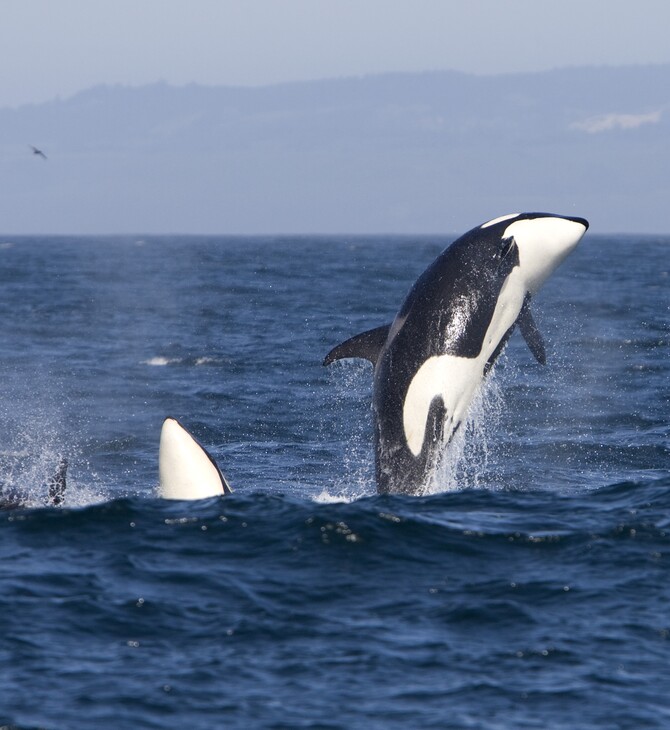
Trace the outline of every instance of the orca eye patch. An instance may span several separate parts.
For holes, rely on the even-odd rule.
[[[507,256],[513,249],[516,245],[516,242],[513,236],[509,237],[501,240],[500,247],[498,253],[499,259],[504,260]]]

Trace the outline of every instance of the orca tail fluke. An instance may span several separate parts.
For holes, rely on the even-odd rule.
[[[47,482],[48,498],[49,505],[54,506],[58,506],[63,503],[66,489],[66,477],[68,465],[67,459],[63,457],[60,461],[58,466],[55,472]]]
[[[204,448],[176,419],[168,417],[164,421],[161,431],[159,451],[159,482],[158,493],[161,498],[179,500],[196,500],[231,494],[232,489],[213,458]]]

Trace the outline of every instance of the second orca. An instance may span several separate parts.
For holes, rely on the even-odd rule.
[[[159,482],[158,495],[163,498],[177,500],[196,500],[231,494],[232,490],[213,457],[206,450],[178,420],[169,417],[164,420],[161,431],[159,450]]]
[[[61,458],[57,468],[53,475],[47,480],[46,485],[47,496],[44,506],[59,506],[64,502],[66,487],[68,462],[66,458]],[[14,509],[27,508],[31,501],[26,494],[22,494],[12,489],[8,490],[0,489],[0,510],[9,510]]]

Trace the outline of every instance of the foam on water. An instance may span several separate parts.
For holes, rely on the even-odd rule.
[[[142,360],[142,364],[155,367],[162,367],[179,361],[179,359],[169,358],[160,356],[156,356],[143,361]]]
[[[323,489],[321,492],[312,497],[312,501],[319,504],[327,504],[350,503],[365,495],[349,495],[336,492],[332,493],[327,489]]]
[[[163,367],[171,365],[201,366],[208,365],[220,365],[222,362],[221,358],[202,355],[203,356],[183,357],[154,356],[140,362],[140,364],[152,367]]]

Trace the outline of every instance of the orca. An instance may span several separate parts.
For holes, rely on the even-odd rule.
[[[324,358],[324,366],[342,358],[365,358],[374,366],[373,405],[376,477],[378,493],[424,494],[442,451],[464,421],[471,401],[517,325],[538,363],[546,363],[545,345],[531,314],[530,301],[547,278],[577,245],[590,225],[585,219],[544,213],[524,213],[501,216],[472,229],[446,248],[415,282],[392,323],[358,334],[332,349]]]
[[[160,497],[173,500],[197,500],[211,497],[231,494],[232,490],[212,456],[207,452],[178,420],[169,417],[164,420],[161,431],[159,450],[159,482],[158,493]]]
[[[66,477],[68,465],[67,459],[62,458],[59,463],[57,468],[53,475],[48,479],[46,484],[47,496],[45,506],[58,506],[62,504],[64,500],[66,488]],[[30,506],[27,496],[18,493],[14,490],[10,490],[5,492],[0,492],[0,510],[18,509]]]

